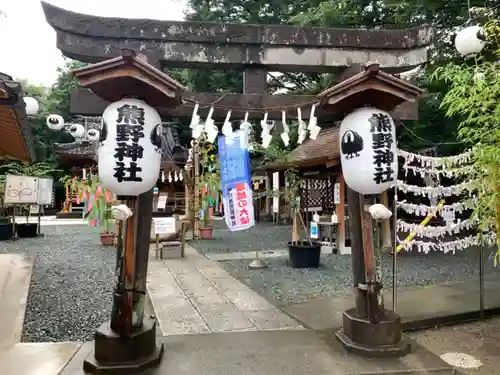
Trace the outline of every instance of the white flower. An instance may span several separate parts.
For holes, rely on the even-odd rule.
[[[133,215],[133,213],[129,207],[124,204],[119,204],[121,205],[113,206],[111,209],[111,213],[114,219],[122,221],[126,220]]]
[[[386,207],[382,204],[375,204],[371,206],[370,206],[368,210],[373,219],[378,220],[384,220],[388,219],[392,216],[392,212]]]

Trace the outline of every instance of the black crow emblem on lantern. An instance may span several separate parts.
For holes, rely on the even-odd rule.
[[[151,142],[155,148],[156,152],[160,152],[162,144],[161,142],[162,132],[162,128],[163,128],[162,124],[157,124],[153,129],[150,136]]]
[[[341,141],[341,152],[345,155],[346,159],[352,159],[360,156],[360,152],[363,150],[364,144],[362,137],[357,133],[351,130],[347,130],[343,135]]]
[[[99,136],[99,142],[102,144],[107,138],[107,126],[106,122],[103,121],[102,123],[101,130]]]

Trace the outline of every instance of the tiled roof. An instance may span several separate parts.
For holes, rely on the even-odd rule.
[[[335,125],[335,127],[326,128],[321,130],[316,140],[309,139],[307,140],[292,151],[289,155],[287,161],[290,163],[298,163],[309,162],[313,160],[320,159],[324,160],[326,159],[330,160],[338,158],[340,156],[340,152],[338,139],[339,127]]]

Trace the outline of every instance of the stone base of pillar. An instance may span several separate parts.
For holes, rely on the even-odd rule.
[[[356,313],[356,309],[352,308],[343,313],[343,328],[336,333],[336,337],[340,340],[346,350],[366,357],[399,357],[404,356],[410,352],[411,346],[409,342],[401,333],[401,319],[394,311],[384,310],[384,314],[380,317],[376,323],[372,323],[366,318],[359,317]]]
[[[157,346],[156,341],[156,322],[151,319],[145,319],[144,323],[142,328],[137,330],[128,338],[122,338],[110,328],[110,322],[105,323],[96,331],[94,339],[94,350],[88,355],[83,364],[83,369],[85,373],[96,375],[128,375],[141,373],[160,364],[164,352],[163,344]]]

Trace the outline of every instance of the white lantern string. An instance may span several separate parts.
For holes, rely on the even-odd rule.
[[[458,32],[455,38],[455,47],[459,54],[467,58],[476,56],[478,54],[483,50],[486,45],[486,42],[484,36],[484,32],[481,27],[476,25],[467,27]]]
[[[52,114],[47,117],[46,122],[47,127],[52,130],[59,131],[63,129],[65,124],[63,117],[59,115],[55,114]]]

